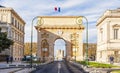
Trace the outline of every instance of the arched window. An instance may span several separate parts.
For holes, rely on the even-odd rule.
[[[41,46],[42,54],[44,57],[48,57],[49,55],[49,45],[46,39],[44,39],[43,41],[42,39]]]

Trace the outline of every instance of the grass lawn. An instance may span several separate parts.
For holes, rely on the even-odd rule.
[[[90,67],[101,68],[120,68],[119,66],[111,65],[113,64],[107,64],[95,62],[88,62],[88,66]],[[80,61],[77,63],[83,64],[81,65],[86,65],[87,64],[86,61]]]
[[[111,73],[120,73],[120,70],[116,71],[112,71]]]

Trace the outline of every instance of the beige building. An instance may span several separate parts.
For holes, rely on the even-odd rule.
[[[57,49],[59,50],[56,50],[55,60],[62,60],[64,57],[64,50]]]
[[[120,62],[120,9],[117,9],[113,10],[108,10],[101,16],[97,22],[97,53],[96,51],[97,55],[97,61],[102,62],[109,62],[110,55],[111,56],[115,57],[114,58],[115,63],[116,62]]]
[[[37,41],[38,45],[37,43],[37,56],[41,59],[43,59],[45,57],[46,60],[54,60],[54,44],[57,39],[63,39],[65,42],[66,56],[65,54],[66,59],[70,60],[74,59],[75,56],[76,58],[76,60],[83,60],[83,45],[82,36],[84,28],[84,25],[83,27],[81,20],[82,22],[82,20],[80,16],[41,16],[39,17],[38,18],[38,22],[36,27],[37,31],[38,38]]]
[[[8,38],[13,40],[14,41],[14,45],[11,45],[10,50],[6,50],[9,52],[7,53],[5,52],[7,51],[3,51],[2,54],[8,54],[9,55],[14,57],[12,58],[16,61],[20,61],[21,59],[22,57],[23,59],[24,42],[24,29],[25,23],[23,19],[11,8],[2,6],[0,6],[0,28],[2,28],[2,32],[7,32],[8,36]]]

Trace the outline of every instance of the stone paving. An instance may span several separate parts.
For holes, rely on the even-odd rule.
[[[20,69],[22,68],[11,68],[9,69],[0,69],[0,73],[12,73],[12,72]]]
[[[24,62],[13,62],[13,63],[9,63],[8,65],[6,62],[0,62],[0,73],[13,73],[14,72],[14,73],[28,73],[35,69],[35,68],[28,68],[28,67],[23,67],[28,65],[31,65],[29,63],[24,63]],[[43,65],[49,63],[50,62],[43,63],[39,65]],[[17,66],[21,66],[21,68]],[[34,64],[34,65],[37,65],[37,64]],[[25,65],[23,66],[23,65]]]
[[[36,68],[24,68],[24,69],[14,72],[15,73],[29,73],[35,69]]]
[[[26,63],[20,62],[15,62],[7,64],[6,62],[0,62],[0,73],[11,73],[15,71],[18,71],[24,68],[12,68],[14,65],[16,67],[18,65],[28,65]],[[11,64],[12,67],[10,67]],[[21,71],[21,73],[22,73],[22,72]]]

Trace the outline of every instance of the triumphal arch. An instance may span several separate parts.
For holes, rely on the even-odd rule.
[[[59,39],[63,39],[65,41],[66,45],[66,53],[65,58],[68,60],[72,60],[74,59],[79,60],[83,60],[83,45],[82,36],[84,28],[83,24],[82,23],[82,18],[79,16],[40,16],[38,17],[37,26],[34,27],[37,29],[37,45],[38,43],[37,48],[38,48],[37,51],[37,55],[41,60],[45,59],[43,60],[54,60],[54,44],[55,40]]]

